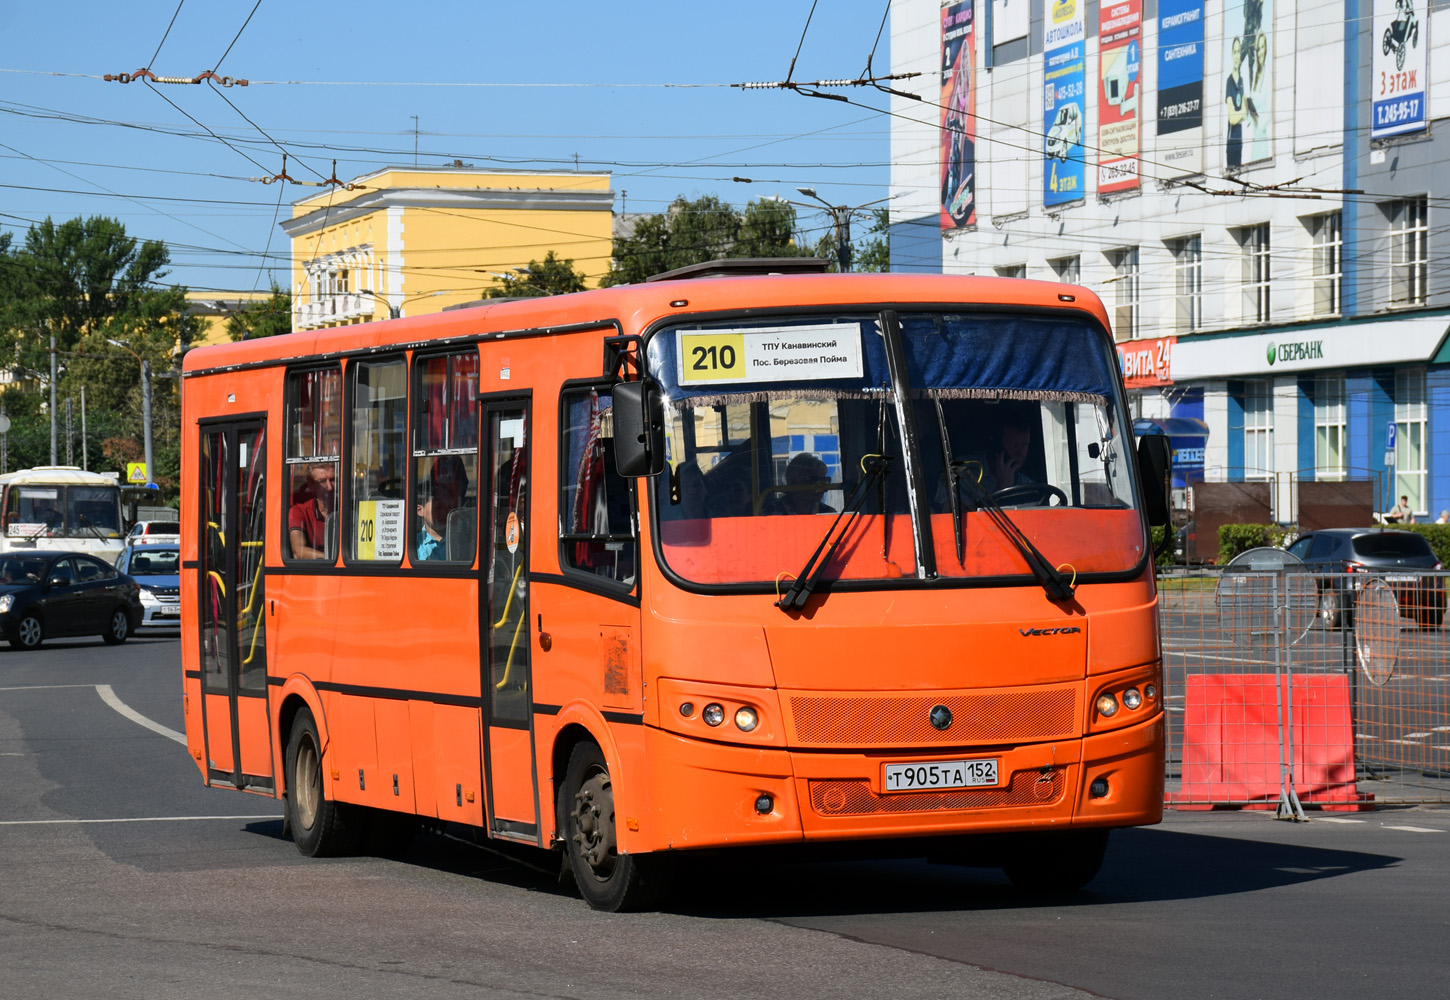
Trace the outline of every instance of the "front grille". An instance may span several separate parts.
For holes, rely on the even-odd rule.
[[[896,748],[937,745],[1012,744],[1078,736],[1077,688],[1070,685],[988,693],[941,695],[799,695],[788,698],[794,746],[885,747]],[[947,730],[937,730],[930,724],[929,713],[938,703],[952,710],[953,722]]]
[[[948,810],[969,810],[1053,804],[1062,798],[1065,786],[1065,771],[1061,767],[1044,770],[1015,772],[1006,788],[978,789],[961,789],[939,792],[919,792],[876,794],[867,780],[815,780],[808,782],[810,802],[815,813],[827,817],[934,812]]]

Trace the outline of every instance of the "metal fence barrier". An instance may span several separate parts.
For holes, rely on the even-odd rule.
[[[1406,574],[1322,574],[1291,568],[1275,571],[1243,571],[1230,567],[1187,575],[1163,575],[1158,580],[1168,714],[1167,805],[1177,808],[1252,807],[1277,809],[1281,817],[1302,818],[1302,808],[1357,809],[1380,803],[1450,803],[1450,630],[1444,626],[1447,572],[1417,572]]]

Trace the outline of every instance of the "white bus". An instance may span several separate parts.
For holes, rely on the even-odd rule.
[[[0,552],[52,549],[85,552],[114,563],[122,549],[124,536],[119,478],[85,471],[75,466],[43,466],[0,475]]]

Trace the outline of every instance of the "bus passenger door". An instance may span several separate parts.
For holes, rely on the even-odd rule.
[[[258,420],[203,425],[201,433],[198,522],[201,533],[198,563],[201,635],[184,639],[201,643],[202,715],[208,784],[226,783],[238,788],[270,791],[275,787],[268,705],[263,564],[266,490],[265,422]]]
[[[486,402],[482,415],[486,438],[481,478],[489,490],[480,500],[483,535],[488,542],[481,550],[481,567],[485,578],[481,593],[483,655],[484,777],[488,818],[492,835],[536,844],[538,836],[538,793],[532,735],[531,632],[527,557],[529,522],[529,409],[523,400]]]

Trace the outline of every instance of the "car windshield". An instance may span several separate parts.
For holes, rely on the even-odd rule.
[[[179,571],[179,550],[138,549],[133,554],[129,564],[128,572],[132,575],[177,575]]]
[[[884,473],[871,478],[857,498],[859,513],[823,575],[830,580],[882,581],[931,576],[1034,583],[1023,554],[984,510],[986,499],[1000,506],[1053,567],[1068,565],[1078,574],[1125,571],[1143,559],[1145,542],[1138,513],[1111,350],[1102,332],[1077,318],[980,315],[934,311],[879,315],[838,314],[678,326],[658,332],[648,343],[649,370],[662,384],[667,425],[666,472],[651,483],[663,557],[675,574],[696,584],[775,584],[796,575],[869,472],[884,460]],[[888,365],[888,339],[899,344],[898,360]]]
[[[1384,557],[1433,557],[1433,552],[1427,540],[1418,534],[1400,531],[1390,531],[1357,536],[1353,539],[1352,546],[1358,556],[1367,558]]]

